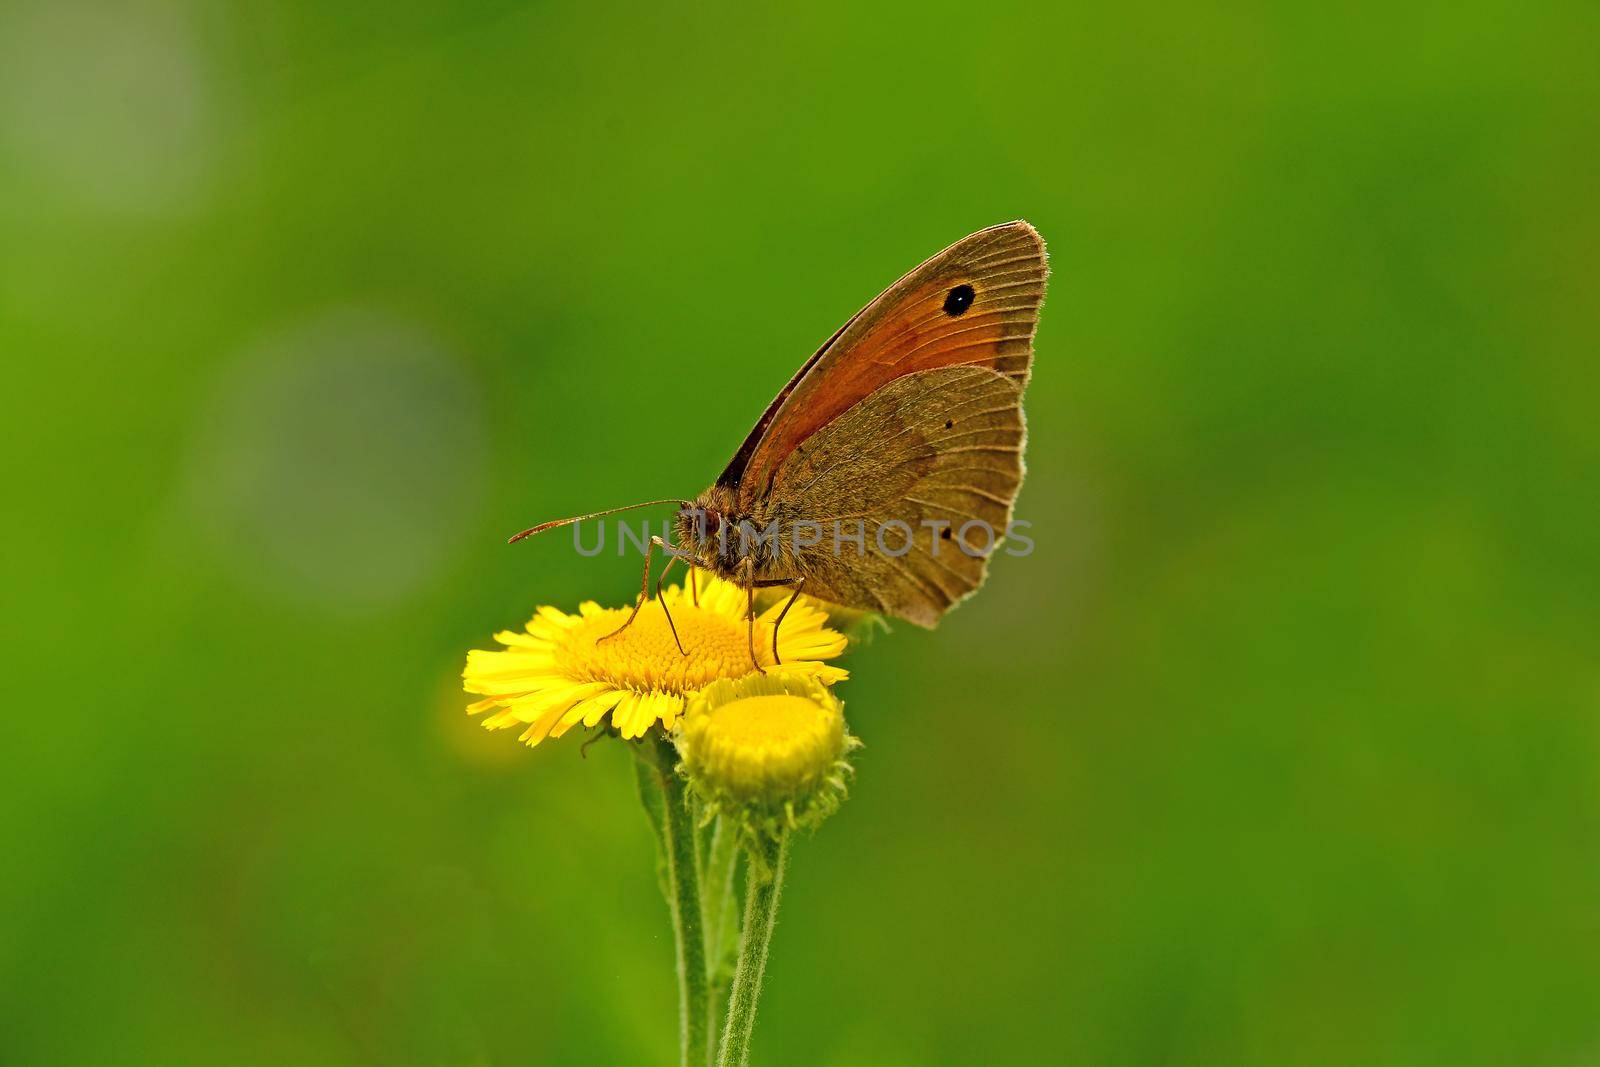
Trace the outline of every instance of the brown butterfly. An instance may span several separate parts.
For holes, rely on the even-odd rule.
[[[846,607],[893,616],[930,628],[983,582],[992,548],[1007,529],[1023,473],[1024,421],[1021,402],[1031,371],[1033,339],[1047,279],[1046,248],[1032,225],[1018,221],[975,232],[918,266],[856,314],[811,357],[769,405],[717,481],[694,500],[660,500],[629,507],[677,503],[677,546],[652,538],[672,555],[657,581],[658,600],[667,571],[678,558],[739,584],[748,596],[752,662],[760,669],[754,646],[755,590],[778,587],[792,588],[776,626],[800,592]],[[512,537],[513,542],[547,529],[628,509],[621,508],[542,524]],[[619,633],[630,625],[648,595],[649,551],[639,598]]]

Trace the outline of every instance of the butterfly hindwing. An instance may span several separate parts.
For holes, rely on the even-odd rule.
[[[1006,531],[1023,472],[1024,427],[1019,383],[1004,373],[982,366],[963,365],[921,371],[892,380],[833,420],[796,448],[776,471],[773,498],[782,528],[802,519],[816,529],[822,540],[805,554],[806,592],[828,601],[903,618],[923,626],[933,626],[943,614],[982,583],[994,541]]]

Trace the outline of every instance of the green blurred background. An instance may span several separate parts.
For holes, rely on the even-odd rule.
[[[1600,15],[1594,4],[1048,5],[631,7],[9,0],[0,11],[0,348],[5,354],[5,877],[0,882],[0,1061],[7,1063],[668,1064],[675,1025],[669,927],[622,745],[522,747],[463,718],[462,653],[541,604],[627,597],[637,560],[578,558],[562,536],[508,549],[504,536],[537,519],[702,488],[815,343],[902,271],[972,229],[1024,216],[1049,240],[1054,270],[1030,393],[1030,473],[1018,508],[1038,543],[932,634],[905,627],[852,656],[844,696],[864,749],[853,800],[796,854],[756,1041],[769,1065],[1600,1064],[1600,575],[1598,546]]]

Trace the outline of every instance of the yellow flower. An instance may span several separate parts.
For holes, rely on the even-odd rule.
[[[751,664],[745,592],[734,584],[698,574],[698,601],[678,585],[667,588],[663,596],[687,655],[680,652],[660,603],[644,604],[632,625],[610,640],[600,641],[626,621],[631,608],[604,609],[594,602],[582,603],[576,616],[543,606],[521,633],[506,631],[494,635],[505,650],[471,650],[462,675],[465,691],[486,697],[466,709],[472,715],[499,708],[482,722],[490,730],[526,725],[520,739],[533,746],[580,723],[592,728],[607,716],[623,738],[639,738],[657,721],[669,730],[683,712],[685,701],[715,681],[759,674]],[[783,605],[775,605],[757,617],[755,628],[756,656],[762,667],[774,673],[812,677],[827,685],[846,678],[846,670],[821,662],[840,655],[847,645],[843,635],[826,628],[827,614],[803,595],[790,608],[779,631],[780,667],[772,658],[773,627]]]
[[[693,698],[675,736],[685,775],[710,812],[731,817],[748,836],[774,838],[790,828],[814,826],[834,810],[844,797],[849,766],[844,757],[859,743],[848,734],[839,700],[813,677],[775,675],[718,681]]]

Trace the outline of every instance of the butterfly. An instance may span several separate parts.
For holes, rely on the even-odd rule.
[[[1023,477],[1025,433],[1022,400],[1032,367],[1033,342],[1048,273],[1044,243],[1032,225],[1018,220],[972,233],[916,267],[851,318],[813,354],[767,407],[716,482],[693,500],[665,499],[541,524],[512,537],[513,542],[550,528],[639,507],[677,503],[676,545],[653,537],[633,613],[612,637],[629,626],[646,600],[654,547],[670,554],[656,584],[657,600],[667,572],[678,559],[738,584],[748,596],[752,663],[760,670],[754,643],[755,591],[772,588],[791,589],[773,631],[773,659],[783,617],[800,592],[845,607],[899,618],[928,628],[983,583],[992,550],[1010,527],[1013,504]]]

